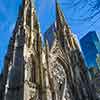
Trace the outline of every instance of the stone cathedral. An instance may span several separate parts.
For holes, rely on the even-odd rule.
[[[45,38],[44,42],[42,42],[41,38],[41,34],[39,25],[38,20],[36,15],[36,11],[34,5],[31,0],[22,0],[22,5],[20,6],[19,13],[13,34],[11,38],[10,39],[7,52],[5,56],[4,65],[4,69],[2,74],[0,77],[0,100],[96,100],[95,92],[94,88],[90,84],[88,75],[86,67],[81,53],[78,45],[75,38],[67,24],[64,17],[63,13],[60,8],[59,4],[56,1],[56,19],[55,23],[57,30],[54,34],[55,38],[51,47],[49,47],[48,42]]]

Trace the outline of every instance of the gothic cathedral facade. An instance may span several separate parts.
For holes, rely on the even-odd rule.
[[[83,58],[78,45],[68,25],[65,20],[63,13],[60,8],[59,4],[56,1],[56,21],[55,26],[56,24],[57,31],[55,34],[55,39],[51,48],[49,48],[48,41],[44,39],[44,47],[42,44],[40,29],[37,17],[35,8],[32,2],[32,0],[22,0],[22,5],[20,8],[19,13],[13,34],[13,36],[11,37],[9,42],[7,54],[5,55],[4,68],[2,76],[0,79],[0,100],[96,100],[95,98],[95,94],[94,90],[91,86],[88,76],[86,66],[85,66]]]

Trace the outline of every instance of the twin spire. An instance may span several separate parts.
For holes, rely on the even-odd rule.
[[[38,28],[39,29],[38,21],[37,18],[34,5],[33,0],[24,0],[22,1],[23,3],[24,8],[23,6],[24,10],[23,8],[24,12],[23,10],[24,14],[24,21],[26,21],[25,25],[26,24],[27,24],[34,28]],[[59,32],[60,33],[56,35],[60,35],[57,37],[62,37],[60,36],[64,37],[62,36],[64,32],[63,31],[65,26],[66,28],[66,32],[69,33],[70,33],[70,31],[68,25],[66,23],[65,18],[62,11],[61,10],[59,5],[57,1],[58,0],[55,0],[56,10],[56,23],[57,29]],[[33,15],[33,19],[32,17]]]
[[[57,0],[55,0],[55,5],[56,5],[56,24],[57,24],[57,30],[60,30],[65,24],[67,28],[69,28],[68,25],[66,24],[65,18],[64,18],[63,12],[62,12],[58,3]],[[35,6],[34,6],[34,0],[22,0],[22,3],[24,7],[23,7],[24,9],[23,10],[25,10],[25,7],[27,7],[27,5],[29,5],[27,9],[29,9],[29,10],[25,11],[26,13],[28,13],[29,16],[31,16],[31,14],[30,14],[31,12],[30,12],[32,10],[32,8],[35,9]],[[29,10],[30,10],[30,11]],[[29,19],[29,18],[28,18]]]
[[[66,22],[63,12],[61,10],[60,6],[57,1],[58,0],[54,0],[57,2],[55,2],[56,6],[56,18],[57,30],[61,30],[65,27],[63,26],[66,26],[66,29],[69,34],[70,32],[70,30],[67,23]]]

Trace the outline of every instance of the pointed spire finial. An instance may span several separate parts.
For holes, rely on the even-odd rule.
[[[57,28],[59,29],[60,28],[59,25],[62,26],[60,25],[64,19],[63,14],[57,1],[58,0],[55,0],[56,10],[56,16]]]
[[[31,3],[32,7],[34,7],[34,1],[36,0],[22,0],[22,4],[25,5],[29,2]]]
[[[62,30],[64,27],[65,25],[66,27],[67,33],[71,34],[70,33],[70,29],[65,19],[65,17],[62,11],[58,2],[57,1],[59,0],[55,0],[56,8],[56,22],[57,28],[58,30]]]

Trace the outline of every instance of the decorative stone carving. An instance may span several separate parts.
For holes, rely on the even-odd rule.
[[[86,72],[85,65],[77,44],[64,18],[63,12],[62,12],[58,3],[56,1],[56,24],[57,30],[54,41],[50,49],[47,43],[43,48],[42,46],[41,35],[40,33],[38,21],[35,12],[35,8],[33,7],[32,0],[23,0],[23,4],[20,10],[22,10],[21,11],[17,20],[16,26],[14,31],[13,38],[11,38],[10,43],[8,47],[8,50],[4,66],[4,70],[2,78],[2,80],[0,80],[0,94],[2,94],[0,100],[96,100],[95,97],[95,93],[89,82],[88,76]]]

